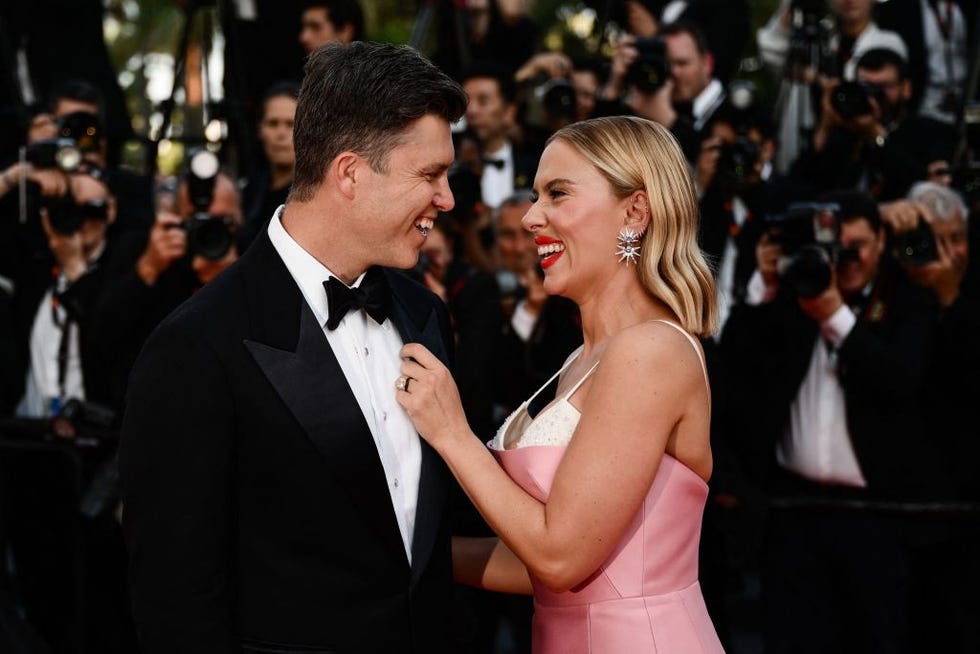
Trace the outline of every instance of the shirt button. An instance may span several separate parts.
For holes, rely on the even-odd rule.
[[[366,347],[365,346],[364,351],[365,356],[368,356],[370,353],[368,348]]]
[[[396,478],[393,483],[396,488],[399,486],[399,480]]]
[[[384,410],[382,414],[383,418],[383,421],[386,421],[387,419],[387,412],[385,411]]]

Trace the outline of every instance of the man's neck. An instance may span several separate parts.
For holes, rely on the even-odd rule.
[[[840,21],[839,26],[840,31],[843,35],[856,40],[872,23],[871,18],[864,18],[856,21]]]
[[[486,140],[484,144],[484,153],[488,154],[494,154],[500,151],[508,142],[506,136],[501,136]]]

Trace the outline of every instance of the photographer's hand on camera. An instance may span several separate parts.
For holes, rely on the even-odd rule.
[[[920,266],[904,265],[911,282],[930,290],[936,298],[942,308],[948,308],[958,299],[966,270],[966,264],[954,257],[949,237],[937,235],[936,242],[937,260]]]
[[[152,286],[163,272],[167,270],[174,261],[184,256],[187,252],[187,235],[185,231],[178,228],[183,220],[175,214],[167,212],[160,212],[150,232],[146,248],[137,263],[136,269],[139,276],[145,284]]]
[[[519,84],[530,82],[539,77],[554,78],[564,78],[569,76],[573,68],[571,59],[562,52],[543,52],[535,55],[530,59],[515,72],[514,79]]]
[[[614,54],[611,62],[609,75],[606,83],[602,88],[600,92],[601,99],[609,101],[619,100],[625,88],[625,79],[630,66],[638,59],[639,52],[635,45],[635,37],[628,35],[623,37],[617,42]]]
[[[809,317],[816,322],[823,323],[832,317],[844,304],[842,295],[837,284],[836,270],[831,266],[831,281],[829,287],[821,293],[813,297],[805,297],[801,296],[797,298],[800,306]]]
[[[933,223],[935,218],[931,210],[924,203],[905,200],[897,200],[892,202],[880,203],[878,206],[882,221],[891,228],[893,234],[898,235],[906,233],[914,229],[919,225],[920,217],[929,224]]]
[[[18,163],[11,164],[0,176],[0,197],[18,189],[20,177],[23,175],[28,181],[37,183],[40,188],[41,196],[58,197],[67,194],[69,182],[67,175],[63,171],[56,169],[37,169],[29,163]]]
[[[42,213],[41,219],[43,228],[46,236],[49,248],[54,256],[60,270],[70,284],[78,280],[85,272],[87,268],[87,262],[85,256],[83,238],[81,230],[77,230],[70,234],[62,234],[52,228],[50,220],[46,214]]]

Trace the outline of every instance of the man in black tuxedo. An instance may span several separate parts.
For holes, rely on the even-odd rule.
[[[452,582],[447,501],[451,478],[436,454],[421,440],[394,399],[401,344],[420,341],[446,361],[452,344],[445,309],[437,297],[388,267],[411,268],[437,213],[453,208],[446,172],[454,160],[448,125],[463,113],[466,99],[458,85],[409,48],[359,42],[324,46],[311,55],[297,106],[294,135],[296,165],[293,192],[242,258],[167,318],[149,339],[131,378],[120,456],[134,613],[145,652],[443,652],[449,649]]]

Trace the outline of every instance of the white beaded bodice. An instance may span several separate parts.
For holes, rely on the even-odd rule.
[[[592,373],[598,365],[597,361],[569,391],[544,408],[532,419],[527,411],[529,403],[559,376],[577,356],[582,348],[580,346],[567,360],[560,370],[533,395],[519,406],[504,422],[488,445],[492,449],[514,449],[532,446],[563,446],[569,443],[580,419],[580,413],[568,400]]]

